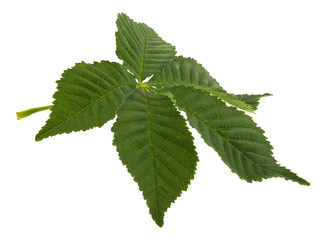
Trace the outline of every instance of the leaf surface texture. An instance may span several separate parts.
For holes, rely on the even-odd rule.
[[[154,30],[143,23],[137,23],[124,14],[118,14],[117,24],[118,30],[116,33],[116,40],[117,48],[116,53],[119,59],[123,60],[123,64],[132,72],[137,79],[142,80],[152,75],[158,71],[172,59],[176,55],[175,47],[161,39]]]
[[[253,110],[257,110],[259,103],[260,99],[264,97],[271,96],[272,96],[272,94],[266,93],[264,94],[235,94],[234,96],[239,99],[245,102],[246,102],[246,104],[250,105]]]
[[[159,226],[163,226],[163,221],[164,213],[174,200],[187,188],[194,176],[198,159],[193,142],[193,138],[187,127],[184,119],[177,110],[168,97],[141,89],[137,89],[133,94],[129,96],[121,107],[117,114],[117,120],[111,129],[114,133],[114,139],[113,143],[117,148],[121,160],[138,184],[146,201],[153,219]]]
[[[208,72],[204,67],[195,60],[191,58],[186,58],[179,56],[172,61],[158,73],[153,76],[149,81],[149,84],[168,90],[168,87],[173,86],[189,86],[206,91],[213,95],[234,106],[249,112],[253,112],[254,110],[252,106],[248,104],[244,101],[236,97],[235,95],[227,93],[219,84]]]
[[[103,61],[91,64],[81,63],[77,64],[72,68],[67,70],[62,74],[62,78],[58,81],[57,92],[53,95],[54,99],[53,105],[49,119],[36,136],[36,140],[38,141],[48,137],[63,133],[69,133],[73,131],[87,130],[94,127],[100,127],[109,120],[113,119],[117,110],[120,106],[125,98],[135,89],[136,82],[130,73],[129,74],[123,66],[117,63],[111,63],[107,61]]]
[[[190,125],[196,129],[201,135],[205,142],[216,151],[227,166],[242,179],[249,182],[256,181],[261,181],[264,179],[274,177],[281,177],[305,185],[310,185],[307,181],[299,177],[294,173],[276,163],[272,151],[272,147],[264,135],[264,131],[255,124],[250,117],[233,107],[228,107],[222,101],[215,97],[204,91],[188,87],[179,87],[172,90],[172,93],[178,106],[186,112]]]
[[[112,128],[114,135],[113,143],[116,147],[121,161],[125,165],[142,192],[152,217],[158,226],[162,227],[165,213],[170,206],[187,188],[194,176],[198,159],[192,136],[179,110],[184,111],[191,126],[197,130],[206,143],[216,151],[227,166],[242,179],[251,182],[274,177],[280,177],[305,185],[310,185],[307,181],[277,163],[273,156],[272,147],[264,135],[264,131],[255,124],[252,119],[238,108],[252,113],[256,110],[260,99],[271,94],[232,94],[225,91],[203,66],[193,59],[180,56],[176,57],[175,47],[160,38],[154,30],[143,23],[137,23],[124,14],[118,14],[116,38],[116,54],[123,64],[105,61],[88,64],[82,62],[65,71],[57,82],[57,90],[53,96],[54,100],[53,105],[31,109],[17,113],[18,119],[51,107],[50,117],[34,139],[39,141],[50,136],[75,131],[83,131],[96,127],[100,127],[117,115],[116,121]]]

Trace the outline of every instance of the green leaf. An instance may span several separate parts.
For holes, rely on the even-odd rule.
[[[142,89],[137,89],[127,98],[117,113],[117,119],[112,128],[114,135],[114,139],[113,143],[117,148],[121,160],[139,186],[150,210],[153,219],[160,228],[163,224],[164,213],[175,199],[187,188],[194,176],[198,159],[193,142],[193,138],[186,125],[185,121],[168,97]]]
[[[57,91],[53,96],[54,100],[49,119],[36,136],[36,142],[53,135],[64,133],[69,133],[73,131],[87,130],[94,127],[100,127],[115,116],[117,110],[120,106],[125,98],[135,89],[136,83],[132,75],[127,72],[123,66],[117,63],[111,63],[107,61],[102,61],[91,64],[81,63],[77,64],[72,68],[67,70],[62,74],[62,78],[58,81]]]
[[[74,131],[87,130],[94,127],[100,127],[117,115],[117,119],[111,130],[114,134],[113,143],[116,147],[122,162],[127,168],[142,192],[152,217],[158,226],[162,227],[164,222],[164,214],[171,205],[188,187],[195,174],[198,159],[191,133],[177,107],[186,112],[190,125],[198,131],[206,143],[216,151],[227,166],[242,179],[251,182],[273,177],[280,177],[305,185],[310,185],[307,181],[299,177],[288,169],[279,165],[273,157],[272,147],[264,135],[264,131],[256,125],[250,117],[234,107],[250,112],[256,110],[261,97],[270,96],[270,94],[254,95],[227,93],[219,84],[203,67],[192,58],[176,57],[175,47],[161,39],[152,28],[143,23],[137,23],[124,14],[119,14],[117,20],[116,45],[117,43],[116,55],[123,61],[123,65],[106,61],[89,64],[82,62],[65,71],[59,81],[52,105],[34,108],[16,113],[19,120],[37,112],[50,109],[50,117],[34,139],[39,141],[50,136]],[[230,108],[226,103],[236,106]],[[151,76],[148,82],[143,80]]]
[[[118,14],[117,25],[118,30],[116,33],[116,42],[117,46],[116,53],[119,59],[123,60],[123,63],[134,75],[140,81],[152,75],[158,71],[172,59],[176,55],[175,47],[161,39],[152,28],[143,23],[137,23],[124,14]]]
[[[196,87],[194,88],[199,89],[207,92],[214,96],[215,96],[224,101],[236,107],[248,112],[254,113],[255,109],[253,108],[251,104],[249,104],[245,101],[242,100],[236,96],[232,94],[227,93],[225,90],[217,88],[207,87]]]
[[[210,87],[222,89],[218,82],[213,78],[210,75],[206,69],[200,64],[195,60],[191,58],[185,58],[181,56],[176,57],[166,66],[159,72],[154,75],[148,82],[150,84],[154,86],[165,86],[178,85],[191,86]]]
[[[253,108],[251,109],[257,110],[259,104],[259,100],[263,97],[272,96],[272,94],[266,93],[265,94],[259,95],[251,94],[253,95],[243,94],[235,94],[234,96],[239,99],[245,102]]]
[[[234,106],[249,112],[254,112],[253,107],[235,96],[226,92],[219,84],[215,79],[211,77],[209,73],[198,63],[194,59],[190,58],[186,58],[179,56],[172,61],[165,67],[151,78],[148,83],[150,85],[159,87],[163,87],[163,90],[167,90],[169,91],[168,87],[175,86],[191,86],[208,92],[213,95]]]
[[[287,180],[291,180],[303,185],[310,185],[307,181],[299,177],[294,173],[276,163],[272,151],[272,147],[264,135],[264,131],[255,124],[250,117],[233,107],[228,107],[220,100],[201,90],[187,87],[180,87],[173,89],[172,93],[178,106],[186,112],[190,125],[195,128],[199,132],[206,143],[216,151],[227,166],[242,179],[249,182],[256,181],[261,181],[264,179],[274,177],[282,177]]]

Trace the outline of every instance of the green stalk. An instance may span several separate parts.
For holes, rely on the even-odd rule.
[[[34,108],[28,109],[20,112],[16,112],[17,118],[19,120],[23,118],[27,117],[32,114],[42,111],[49,109],[54,105],[47,105],[49,106],[45,106]]]

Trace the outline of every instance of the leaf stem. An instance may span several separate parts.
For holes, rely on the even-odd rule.
[[[49,109],[54,105],[47,105],[49,106],[44,106],[35,108],[31,108],[20,112],[16,112],[17,118],[19,120],[23,118],[27,117],[32,114],[42,111]]]

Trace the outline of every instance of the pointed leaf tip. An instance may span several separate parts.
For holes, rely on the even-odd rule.
[[[96,127],[101,127],[108,121],[114,118],[117,110],[123,102],[126,97],[136,88],[136,82],[131,74],[127,71],[125,67],[115,62],[102,61],[89,64],[84,62],[78,63],[73,67],[64,71],[60,80],[58,80],[57,92],[53,96],[54,100],[49,119],[36,136],[35,140],[39,141],[50,136],[65,133],[69,133],[75,131],[84,131]]]
[[[159,71],[172,60],[176,53],[175,47],[165,41],[151,28],[145,24],[136,22],[123,13],[119,14],[116,22],[118,30],[116,33],[116,53],[119,59],[123,60],[123,64],[131,71],[136,79],[140,82]]]
[[[163,227],[164,223],[164,221],[162,220],[154,220],[157,225],[161,228]]]
[[[233,107],[228,107],[220,100],[201,90],[187,87],[177,87],[172,92],[177,105],[186,112],[190,125],[196,129],[200,133],[206,144],[210,146],[216,151],[227,166],[242,179],[249,182],[256,181],[261,181],[264,179],[275,177],[281,177],[287,180],[291,180],[300,184],[310,186],[307,181],[299,177],[288,169],[278,164],[273,156],[272,147],[267,139],[264,135],[264,131],[258,127],[251,117]]]
[[[185,120],[167,96],[139,88],[126,98],[123,104],[117,113],[117,119],[112,128],[114,135],[114,139],[113,143],[117,148],[120,159],[138,184],[140,190],[142,191],[151,215],[156,224],[161,228],[163,225],[164,214],[171,205],[187,188],[194,176],[198,159],[191,133],[188,129]]]
[[[274,96],[273,95],[269,93],[264,93],[266,94],[234,94],[234,96],[243,101],[247,104],[251,106],[254,110],[257,110],[258,108],[259,103],[261,98],[270,96]]]

